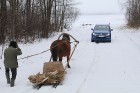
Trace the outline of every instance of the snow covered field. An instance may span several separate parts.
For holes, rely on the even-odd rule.
[[[4,68],[3,63],[3,59],[0,59],[0,93],[140,93],[140,36],[140,32],[137,30],[128,29],[124,27],[125,23],[125,19],[123,15],[81,15],[77,20],[70,31],[65,31],[75,37],[80,42],[70,62],[71,67],[69,70],[67,67],[67,73],[64,80],[61,85],[59,85],[56,89],[51,86],[43,86],[38,90],[33,88],[33,84],[29,82],[28,77],[31,75],[37,74],[38,72],[42,72],[44,62],[48,62],[51,56],[49,51],[43,54],[32,57],[27,59],[23,59],[19,60],[19,66],[18,71],[17,78],[15,82],[15,87],[11,87],[8,85],[6,83]],[[91,33],[92,33],[91,29],[94,25],[100,23],[110,23],[113,30],[112,33],[112,43],[98,43],[91,42]],[[41,52],[45,50],[49,49],[51,43],[58,38],[61,33],[57,33],[59,34],[52,37],[47,40],[43,40],[40,42],[36,42],[33,44],[19,44],[24,54],[18,57],[19,59],[23,57]],[[64,58],[63,63],[65,66],[66,62],[66,58]]]

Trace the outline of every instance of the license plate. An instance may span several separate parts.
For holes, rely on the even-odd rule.
[[[99,35],[101,36],[97,36],[100,37],[105,37],[103,35]]]

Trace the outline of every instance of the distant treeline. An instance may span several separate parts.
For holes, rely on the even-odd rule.
[[[47,38],[54,32],[59,31],[63,31],[63,29],[68,29],[72,24],[76,18],[79,12],[77,8],[74,7],[73,0],[0,0],[0,43],[3,43],[7,41],[14,40],[21,42],[32,42],[37,39],[43,38]]]
[[[140,0],[127,0],[126,5],[126,13],[127,25],[130,27],[135,28],[139,28],[140,26]]]

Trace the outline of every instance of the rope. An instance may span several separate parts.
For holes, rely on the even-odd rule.
[[[41,54],[45,53],[46,52],[55,47],[65,42],[67,41],[65,41],[61,43],[60,43],[49,49],[36,54],[31,55],[21,58],[18,59],[18,60],[27,58]],[[73,43],[78,41],[74,41],[73,42],[69,42],[69,43]]]
[[[31,55],[18,59],[18,60],[27,58],[38,55],[44,53],[57,46],[65,42],[67,41],[65,41],[61,43],[60,43],[49,49],[36,54]]]

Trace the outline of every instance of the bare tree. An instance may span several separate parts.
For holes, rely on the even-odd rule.
[[[5,41],[5,33],[7,30],[7,13],[6,0],[1,0],[0,3],[1,7],[0,8],[0,43],[4,43]]]
[[[78,9],[76,9],[72,3],[73,1],[71,0],[1,0],[0,3],[0,43],[11,40],[16,40],[20,42],[25,42],[25,43],[29,42],[33,42],[36,39],[47,38],[53,33],[57,31],[63,31],[64,28],[67,29],[70,27],[76,18],[78,14]],[[6,6],[6,1],[7,1],[8,4]]]
[[[140,27],[140,1],[138,0],[129,0],[125,3],[127,3],[126,12],[126,17],[128,26],[138,28],[136,27]]]

